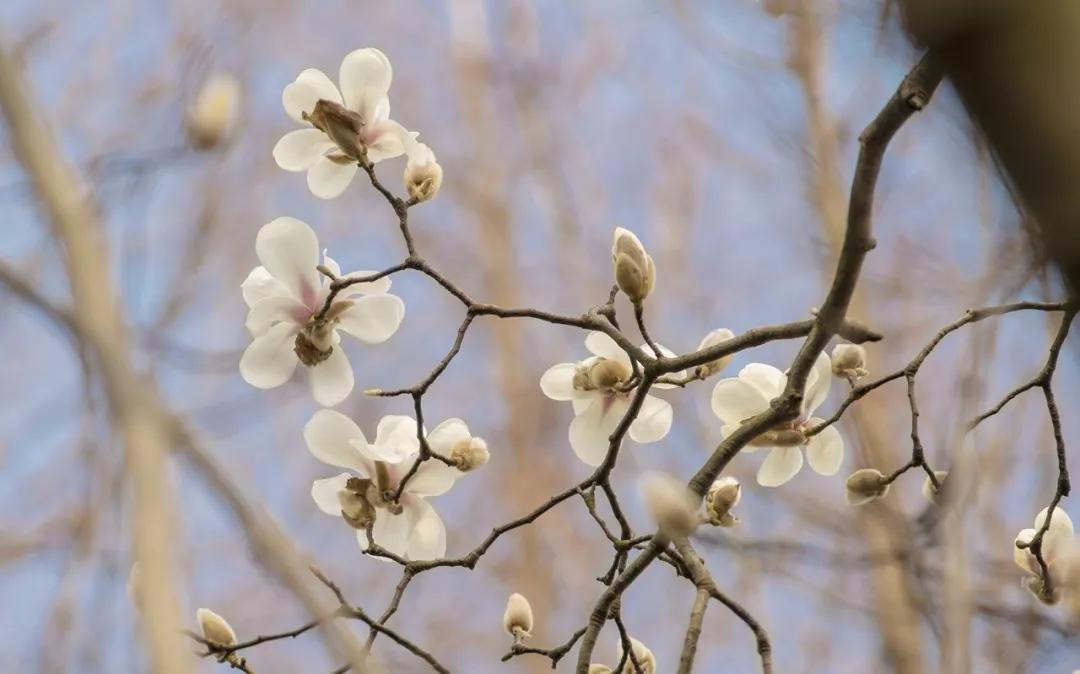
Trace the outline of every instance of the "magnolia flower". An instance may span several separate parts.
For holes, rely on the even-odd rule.
[[[635,638],[630,637],[631,651],[640,669],[641,674],[655,674],[656,670],[656,660],[651,650],[646,647],[642,642]],[[621,670],[621,674],[636,674],[639,669],[635,669],[634,662],[627,656],[624,664]],[[620,643],[620,648],[619,661],[622,661],[624,654]]]
[[[390,280],[386,277],[370,283],[358,283],[347,287],[338,294],[325,315],[320,315],[329,292],[330,281],[315,269],[321,263],[317,237],[309,226],[295,218],[281,217],[262,227],[256,237],[256,253],[262,265],[252,271],[242,285],[243,297],[249,308],[246,325],[254,339],[241,358],[240,371],[245,381],[258,388],[274,388],[290,380],[298,362],[310,368],[310,385],[315,400],[325,406],[334,406],[346,398],[354,386],[353,370],[340,344],[339,329],[368,344],[382,343],[396,332],[404,316],[404,305],[400,298],[389,294]],[[324,255],[323,264],[336,276],[342,276],[335,261]],[[349,276],[364,276],[373,272],[354,272]]]
[[[407,156],[407,163],[403,178],[406,190],[412,200],[418,203],[430,200],[434,197],[440,188],[443,176],[443,171],[441,166],[436,160],[434,152],[425,144],[411,139],[405,144]]]
[[[655,283],[655,267],[652,257],[648,254],[638,237],[628,230],[618,227],[614,230],[612,252],[616,283],[634,304],[639,304],[651,293]]]
[[[1048,517],[1048,507],[1041,510],[1034,520],[1034,527],[1020,531],[1015,540],[1013,550],[1015,564],[1032,576],[1027,579],[1027,587],[1043,602],[1049,604],[1056,603],[1060,598],[1060,587],[1065,575],[1065,558],[1073,547],[1074,526],[1068,514],[1060,508],[1055,507],[1048,527],[1042,539],[1041,553],[1048,569],[1051,582],[1050,593],[1044,589],[1040,564],[1028,546],[1021,549],[1020,544],[1026,545],[1031,542],[1038,530],[1042,528]]]
[[[608,439],[629,408],[633,389],[623,390],[632,375],[632,366],[628,355],[604,332],[590,332],[585,341],[585,346],[594,355],[578,363],[560,363],[547,370],[541,377],[540,386],[546,396],[554,400],[572,402],[575,414],[569,429],[569,440],[574,453],[589,466],[599,466],[608,451]],[[629,427],[629,435],[635,442],[648,443],[659,441],[666,436],[672,424],[673,410],[668,402],[650,395],[646,395],[638,415]],[[671,388],[671,384],[654,384],[658,388]],[[662,347],[661,351],[666,355],[674,355]]]
[[[366,530],[370,526],[374,543],[393,553],[411,560],[442,558],[446,549],[446,531],[442,520],[426,498],[447,492],[462,473],[434,458],[423,461],[405,485],[397,502],[391,500],[402,479],[419,459],[419,441],[415,419],[397,415],[384,416],[379,422],[374,443],[369,443],[360,428],[346,416],[333,410],[324,409],[316,413],[304,428],[304,439],[311,453],[323,463],[350,470],[334,477],[315,481],[310,492],[316,504],[325,513],[341,517],[356,530],[361,549],[368,548]],[[469,434],[468,429],[460,419],[450,419],[439,424],[426,438],[434,451],[440,452]]]
[[[697,348],[698,351],[714,346],[735,337],[734,333],[730,329],[724,328],[720,328],[710,332],[702,339]],[[698,378],[703,379],[718,373],[731,361],[733,356],[729,355],[704,364],[697,367],[694,372]]]
[[[602,664],[595,663],[591,663],[588,670],[587,674],[612,674],[612,670],[609,666]]]
[[[885,475],[875,468],[864,468],[854,471],[847,479],[845,485],[845,500],[850,505],[861,505],[886,495],[891,485],[886,480]]]
[[[503,618],[504,630],[514,638],[515,643],[530,638],[534,620],[531,605],[525,597],[518,593],[514,593],[509,596]]]
[[[198,608],[196,615],[203,637],[214,644],[222,646],[231,646],[236,644],[238,640],[233,629],[225,619],[211,610],[204,608]]]
[[[317,69],[306,69],[284,89],[282,100],[286,113],[306,128],[286,134],[274,147],[273,156],[280,167],[289,171],[306,171],[308,187],[317,197],[328,199],[340,195],[352,180],[362,157],[373,163],[402,155],[405,151],[404,143],[416,135],[389,118],[390,108],[388,93],[392,79],[392,67],[386,56],[376,48],[364,48],[349,53],[342,62],[339,74],[340,91],[324,73]]]
[[[784,484],[797,474],[803,465],[802,448],[806,448],[807,458],[812,469],[823,476],[835,475],[842,463],[844,447],[840,433],[832,426],[827,427],[807,439],[805,431],[823,422],[810,414],[826,399],[831,383],[831,362],[827,354],[821,353],[808,377],[799,418],[788,424],[765,432],[750,442],[743,450],[750,452],[762,447],[770,448],[769,454],[758,471],[757,478],[759,485],[774,487]],[[720,380],[713,390],[711,402],[713,411],[724,423],[722,434],[726,437],[737,429],[742,422],[768,410],[771,401],[781,395],[787,381],[786,375],[774,367],[753,362],[742,369],[737,377]]]
[[[705,513],[710,523],[716,526],[731,527],[739,522],[738,518],[731,514],[731,510],[737,505],[741,498],[741,486],[737,479],[728,475],[715,480],[708,490],[705,500]]]
[[[185,121],[185,129],[192,145],[198,149],[208,149],[229,141],[235,132],[243,99],[240,82],[231,74],[215,74],[202,85],[187,113]]]
[[[651,471],[641,475],[640,486],[648,511],[662,532],[669,537],[685,537],[692,533],[698,524],[698,507],[697,500],[684,484],[669,475]]]

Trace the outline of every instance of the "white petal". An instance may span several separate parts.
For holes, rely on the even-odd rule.
[[[356,174],[357,168],[354,164],[350,163],[341,164],[326,157],[322,157],[316,161],[307,174],[307,183],[310,190],[315,196],[324,199],[332,199],[344,192]]]
[[[569,427],[569,441],[574,452],[586,465],[595,466],[600,465],[607,453],[609,446],[609,439],[628,407],[628,401],[622,396],[612,398],[608,396],[595,396],[584,410],[575,416]]]
[[[463,420],[456,418],[449,418],[438,424],[427,436],[428,444],[433,451],[448,458],[454,446],[459,442],[471,440],[470,430]]]
[[[1043,538],[1042,548],[1044,560],[1049,564],[1061,556],[1071,544],[1074,531],[1072,521],[1066,512],[1059,507],[1055,507],[1053,515],[1050,519],[1050,524]],[[1047,509],[1043,509],[1036,518],[1036,528],[1041,527],[1045,521]]]
[[[631,367],[631,362],[629,357],[610,336],[605,333],[597,331],[592,331],[588,335],[585,341],[586,348],[592,353],[597,356],[620,362],[628,367]]]
[[[245,381],[256,388],[268,389],[277,387],[290,379],[298,363],[298,359],[293,351],[293,344],[300,327],[287,323],[279,323],[255,339],[245,350],[239,365],[240,373]]]
[[[279,167],[288,171],[305,171],[312,167],[318,159],[337,146],[319,129],[309,128],[289,132],[278,141],[274,147],[272,153],[275,160]]]
[[[842,463],[844,454],[844,444],[841,436],[834,426],[829,426],[819,433],[810,438],[806,451],[806,457],[811,468],[820,475],[831,476],[837,473]],[[819,424],[822,420],[817,420]]]
[[[406,491],[412,494],[423,497],[440,495],[446,493],[453,485],[456,480],[464,474],[457,469],[447,465],[435,458],[431,458],[421,464],[417,471],[406,485]]]
[[[307,123],[303,118],[302,112],[311,113],[319,99],[324,99],[341,104],[342,100],[339,91],[333,83],[322,71],[315,69],[306,69],[300,73],[294,82],[285,87],[282,96],[282,103],[287,113],[297,122]]]
[[[419,443],[416,420],[411,417],[400,415],[388,415],[381,418],[378,425],[376,440],[369,448],[373,458],[391,463],[399,463],[419,452]]]
[[[543,392],[548,398],[559,401],[567,401],[577,398],[573,385],[573,380],[577,367],[577,363],[560,363],[549,368],[541,377],[540,386]]]
[[[355,443],[366,445],[367,441],[362,431],[356,423],[342,413],[328,409],[322,409],[314,414],[304,427],[303,436],[309,451],[319,460],[330,465],[351,469],[365,477],[371,477],[369,461],[355,448]]]
[[[759,389],[742,379],[729,378],[720,380],[714,388],[711,398],[712,411],[726,424],[738,426],[745,420],[769,409],[769,401]]]
[[[261,300],[271,297],[282,295],[290,295],[289,290],[272,276],[263,265],[253,269],[241,284],[242,294],[245,302],[249,308]]]
[[[797,447],[777,447],[772,449],[758,471],[757,480],[760,485],[768,487],[777,487],[787,482],[799,472],[803,463],[803,458],[801,449]]]
[[[392,120],[387,120],[365,128],[361,134],[361,139],[365,146],[368,159],[373,163],[400,156],[406,152],[406,148],[415,140],[416,132],[410,132],[398,123]]]
[[[320,264],[320,252],[317,238],[314,232],[306,223],[292,217],[280,217],[261,227],[256,238],[256,253],[260,261],[270,274],[288,289],[296,299],[313,309],[317,291],[321,283],[316,267]]]
[[[406,507],[411,511],[412,530],[408,540],[407,555],[409,560],[430,560],[444,557],[446,550],[446,534],[445,525],[433,507],[423,499],[417,498],[406,503]]]
[[[354,375],[349,361],[341,346],[336,345],[326,360],[314,366],[308,368],[311,392],[316,402],[326,407],[333,407],[345,400],[354,387]]]
[[[401,514],[395,515],[386,510],[381,508],[376,511],[376,516],[372,531],[372,537],[376,544],[399,556],[407,555],[409,537],[412,531],[413,523],[412,517],[415,513],[406,508]],[[362,547],[366,549],[366,533],[361,531],[357,533]]]
[[[338,492],[345,490],[347,481],[351,477],[350,473],[343,473],[333,477],[314,481],[311,490],[312,497],[319,509],[330,515],[341,516],[341,507]]]
[[[368,344],[382,343],[391,337],[399,328],[405,313],[405,307],[403,301],[395,295],[382,294],[352,298],[353,305],[341,313],[337,328]]]
[[[662,356],[671,358],[677,355],[670,349],[661,344],[656,344]],[[662,389],[670,389],[677,388],[676,384],[656,383],[653,388]],[[683,370],[674,372],[669,375],[677,379],[683,379],[686,375],[686,371]],[[643,344],[640,348],[646,353],[653,354],[652,348],[647,344]]]
[[[634,441],[640,443],[649,443],[658,441],[664,438],[670,430],[673,419],[673,410],[671,404],[666,401],[648,394],[644,400],[642,406],[636,419],[630,424],[629,435]]]
[[[827,353],[823,352],[818,357],[813,368],[813,376],[808,379],[806,392],[804,398],[802,415],[805,419],[811,414],[824,402],[828,395],[831,386],[832,378],[831,361]]]
[[[769,402],[780,395],[786,383],[786,376],[778,369],[770,365],[759,363],[750,363],[739,372],[739,379],[748,382],[760,391]]]
[[[347,298],[358,294],[369,295],[379,295],[387,293],[391,286],[391,280],[389,276],[384,276],[374,281],[368,282],[356,283],[348,286],[339,293],[338,297],[343,298]],[[361,278],[373,275],[376,271],[365,270],[352,272],[342,275],[339,270],[335,273],[342,278]]]
[[[275,323],[286,322],[301,326],[311,314],[311,310],[290,295],[279,295],[265,298],[253,305],[249,311],[244,325],[253,336],[261,335]]]
[[[340,67],[339,80],[346,107],[361,114],[367,124],[374,121],[376,109],[386,97],[392,81],[392,68],[388,59],[380,50],[373,48],[357,49],[345,56]]]
[[[1071,537],[1074,532],[1073,522],[1067,513],[1061,507],[1055,507],[1047,533],[1054,531],[1058,531]],[[1038,529],[1042,527],[1046,521],[1049,509],[1044,507],[1038,514],[1035,519],[1035,528]]]
[[[1023,549],[1016,547],[1015,542],[1029,543],[1033,538],[1037,529],[1024,529],[1019,532],[1014,542],[1013,548],[1014,562],[1022,569],[1034,575],[1039,575],[1040,571],[1037,562],[1027,548]]]

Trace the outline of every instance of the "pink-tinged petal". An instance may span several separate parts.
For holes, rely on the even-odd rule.
[[[841,436],[834,426],[830,426],[811,438],[806,449],[807,460],[811,468],[820,475],[831,476],[837,473],[843,461],[844,451],[844,444]],[[817,420],[819,424],[822,420]]]
[[[412,522],[412,530],[409,537],[407,552],[408,560],[432,560],[442,558],[446,552],[446,532],[444,523],[434,508],[423,499],[418,498],[409,502],[406,506],[410,511],[410,518]]]
[[[311,114],[317,101],[323,99],[341,104],[342,100],[339,91],[333,83],[322,71],[315,69],[306,69],[300,73],[294,82],[285,87],[282,96],[282,103],[287,113],[297,122],[308,124],[303,118],[303,113]]]
[[[312,311],[296,299],[288,295],[280,295],[266,298],[256,303],[249,311],[245,323],[247,330],[254,336],[259,336],[273,325],[280,322],[292,323],[302,327]]]
[[[769,407],[769,401],[758,388],[742,379],[729,378],[720,380],[714,388],[711,398],[712,412],[726,424],[736,426],[740,425],[743,421],[766,411]]]
[[[290,379],[298,363],[293,347],[296,335],[299,330],[298,326],[287,323],[278,323],[251,342],[242,355],[239,366],[241,375],[247,383],[257,388],[265,389],[274,388],[283,384]]]
[[[348,359],[341,346],[335,346],[330,355],[325,361],[309,368],[309,381],[312,394],[316,402],[325,407],[333,407],[345,400],[354,387],[354,375]]]
[[[661,440],[668,434],[673,422],[673,410],[671,404],[666,401],[651,395],[647,395],[637,416],[630,426],[628,435],[637,443],[649,443]]]
[[[253,269],[241,285],[243,299],[249,308],[261,300],[276,296],[291,294],[287,288],[273,277],[262,265]]]
[[[395,295],[383,294],[357,297],[352,299],[353,305],[340,314],[337,328],[368,344],[379,344],[390,338],[399,328],[405,313],[405,307],[403,301]]]
[[[379,420],[375,442],[368,447],[369,454],[373,459],[391,463],[399,463],[419,453],[419,441],[416,421],[411,417],[400,415],[386,415]]]
[[[449,457],[454,446],[460,442],[471,440],[471,435],[467,425],[463,420],[456,418],[449,418],[439,423],[427,436],[428,444],[433,451],[443,456]]]
[[[446,493],[463,473],[457,469],[447,465],[435,458],[431,458],[421,464],[414,475],[406,484],[406,491],[417,496],[424,497],[436,496]]]
[[[351,182],[358,168],[352,163],[341,164],[325,156],[317,160],[307,173],[307,184],[313,195],[322,199],[331,199],[341,195]]]
[[[569,440],[574,453],[587,465],[596,467],[601,464],[609,449],[609,438],[630,405],[623,396],[595,396],[584,410],[575,416],[569,427]]]
[[[398,123],[392,120],[386,120],[365,128],[361,133],[361,139],[367,151],[367,157],[373,164],[386,159],[392,159],[406,153],[406,148],[414,143],[417,133],[408,131]]]
[[[377,48],[362,48],[354,51],[345,56],[340,67],[339,80],[346,107],[361,114],[367,124],[375,121],[377,109],[386,98],[392,82],[392,67],[387,57]]]
[[[759,469],[757,476],[757,480],[760,485],[768,487],[777,487],[787,482],[797,474],[803,465],[803,458],[801,449],[797,447],[777,447],[772,449]]]
[[[292,296],[312,308],[317,290],[321,284],[317,267],[320,262],[319,246],[315,232],[305,223],[292,217],[280,217],[261,227],[256,238],[256,254],[266,270],[290,292]]]
[[[308,449],[315,458],[329,465],[351,469],[363,477],[371,477],[372,467],[369,460],[356,448],[356,444],[366,445],[367,441],[360,427],[345,415],[331,409],[322,409],[314,414],[304,427],[303,436]]]
[[[597,331],[592,331],[586,336],[585,345],[590,352],[596,356],[605,358],[617,361],[631,368],[631,362],[629,357],[623,349],[609,336],[605,333]]]
[[[738,378],[752,385],[760,391],[765,398],[769,401],[779,396],[786,384],[786,376],[778,369],[770,365],[758,363],[750,363],[739,372]]]
[[[541,377],[540,386],[545,396],[553,400],[562,401],[574,400],[577,396],[573,386],[573,380],[577,367],[577,363],[560,363],[549,368]]]
[[[337,146],[319,129],[310,128],[290,132],[281,138],[274,147],[272,153],[275,160],[279,167],[288,171],[305,171],[309,169],[322,157]]]
[[[312,497],[318,508],[323,512],[330,515],[341,516],[341,508],[338,493],[345,490],[347,481],[352,476],[348,473],[343,473],[333,477],[314,481],[311,490]]]

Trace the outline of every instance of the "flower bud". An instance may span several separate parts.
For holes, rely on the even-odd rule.
[[[854,471],[847,479],[845,498],[849,505],[860,505],[884,496],[888,491],[890,486],[885,477],[879,470],[871,468],[865,468]]]
[[[213,148],[226,143],[232,139],[239,119],[242,97],[241,85],[234,76],[227,74],[217,74],[210,77],[199,90],[186,116],[185,127],[190,144],[197,149],[203,150]]]
[[[411,200],[417,203],[428,201],[436,195],[441,185],[443,174],[442,166],[437,163],[434,153],[425,143],[416,143],[416,149],[410,153],[408,159],[404,174],[404,183]]]
[[[732,356],[728,355],[721,358],[704,364],[697,367],[694,372],[698,378],[703,379],[718,373],[731,362]],[[697,348],[698,351],[710,347],[728,340],[734,338],[734,333],[730,330],[726,328],[721,328],[709,332],[702,340]]]
[[[641,489],[650,514],[659,527],[662,533],[670,537],[684,537],[693,532],[698,523],[696,499],[692,493],[679,481],[665,474],[654,472],[646,472],[641,479]]]
[[[928,476],[922,486],[921,493],[926,500],[932,503],[936,503],[940,495],[940,490],[935,488]],[[938,484],[943,486],[944,482],[948,475],[948,471],[934,471],[935,478],[937,479]]]
[[[851,380],[856,380],[865,376],[869,373],[865,368],[866,362],[866,352],[862,345],[843,343],[835,345],[831,359],[833,375]]]
[[[589,664],[588,674],[612,674],[612,670],[609,666],[601,664]]]
[[[716,480],[711,486],[706,497],[705,506],[706,514],[713,525],[729,527],[739,522],[729,511],[738,503],[741,497],[741,487],[738,481],[732,477],[723,477]]]
[[[466,440],[461,440],[453,446],[449,458],[460,471],[467,472],[487,463],[490,458],[490,454],[485,441],[477,436]]]
[[[509,596],[503,619],[504,628],[514,639],[515,643],[531,637],[531,632],[533,625],[533,614],[531,606],[526,598],[518,593],[514,593]]]
[[[640,241],[632,232],[620,227],[615,229],[612,251],[616,282],[621,291],[635,304],[640,304],[652,291],[655,280],[655,266],[652,258],[647,253]]]
[[[233,629],[224,618],[206,608],[198,608],[196,616],[205,639],[218,646],[234,646],[237,642],[237,638]]]
[[[630,637],[631,651],[639,667],[642,674],[655,674],[656,670],[656,662],[655,657],[651,651],[640,641],[635,638]],[[622,674],[635,674],[638,670],[635,669],[633,660],[627,657],[622,669]],[[620,652],[619,660],[621,661],[624,653]]]

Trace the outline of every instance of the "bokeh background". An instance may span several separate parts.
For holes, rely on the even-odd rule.
[[[659,281],[647,308],[654,338],[683,353],[714,327],[745,328],[805,318],[826,290],[842,232],[857,137],[916,59],[890,4],[837,1],[398,0],[394,2],[253,0],[0,2],[0,46],[19,58],[43,118],[95,193],[134,362],[234,479],[356,603],[377,614],[394,590],[396,567],[360,556],[352,531],[316,510],[309,496],[310,481],[333,473],[305,450],[300,430],[316,408],[302,376],[276,391],[257,391],[240,380],[236,365],[247,340],[239,284],[253,266],[256,229],[280,214],[307,220],[344,269],[387,267],[404,256],[392,213],[363,181],[328,203],[309,194],[302,175],[278,170],[269,150],[294,125],[280,106],[281,89],[307,66],[335,75],[342,55],[361,46],[379,46],[394,62],[393,115],[433,147],[446,173],[439,197],[412,212],[420,252],[478,299],[574,314],[602,300],[611,284],[610,234],[616,224],[638,232],[656,259]],[[1010,544],[1054,492],[1053,444],[1040,396],[1028,393],[961,444],[957,428],[1040,367],[1059,317],[1021,312],[963,329],[940,346],[918,377],[924,439],[932,465],[947,470],[965,445],[972,488],[949,535],[922,527],[921,476],[903,476],[884,503],[856,510],[844,504],[843,475],[866,464],[890,470],[907,460],[909,420],[902,382],[889,385],[854,405],[841,425],[848,451],[841,475],[826,479],[806,470],[782,489],[761,489],[752,480],[762,455],[742,455],[729,468],[745,485],[739,528],[701,534],[699,544],[721,588],[751,608],[772,636],[778,673],[946,672],[947,650],[962,649],[970,672],[1057,673],[1080,667],[1080,648],[1060,611],[1036,604],[1021,587]],[[126,587],[131,564],[130,503],[119,442],[70,336],[18,294],[0,291],[0,670],[25,672],[147,672]],[[902,367],[936,331],[970,307],[1017,299],[1059,299],[1060,286],[1034,264],[1017,213],[953,93],[948,87],[900,132],[887,155],[876,206],[877,249],[870,256],[851,313],[887,335],[869,350],[872,377]],[[583,357],[582,332],[547,324],[479,319],[461,353],[424,401],[428,423],[459,415],[490,442],[492,462],[434,502],[447,524],[450,555],[467,552],[490,530],[588,475],[567,446],[569,406],[544,399],[537,382],[548,365]],[[475,571],[440,569],[418,577],[393,623],[458,672],[546,672],[546,659],[497,661],[509,646],[499,620],[509,592],[528,595],[537,614],[536,645],[555,645],[585,623],[611,551],[577,500],[497,542]],[[220,493],[186,462],[176,459],[161,479],[172,485],[178,518],[171,528],[188,626],[201,605],[223,613],[243,637],[298,626],[308,615],[253,555]],[[384,346],[348,344],[358,388],[340,408],[369,430],[384,413],[409,413],[408,400],[367,400],[360,389],[411,386],[444,355],[461,317],[459,304],[426,279],[408,272],[393,279],[408,308],[402,330]],[[58,243],[0,123],[0,258],[59,307],[71,303]],[[635,479],[647,467],[689,477],[720,438],[706,383],[662,394],[675,405],[675,427],[660,444],[625,447],[614,479],[637,529],[648,529]],[[626,624],[673,671],[693,589],[656,564],[623,598]],[[242,82],[244,114],[231,143],[197,152],[184,137],[184,115],[200,86],[214,73],[232,73]],[[757,672],[753,641],[744,626],[717,605],[707,615],[697,671]],[[338,665],[311,634],[247,653],[259,674],[329,671]],[[1067,345],[1056,379],[1071,458],[1080,429],[1075,349]],[[753,360],[786,367],[798,344],[789,341],[738,354],[728,373]],[[380,639],[375,651],[390,672],[425,672],[418,660]],[[943,587],[963,588],[969,601],[947,621],[942,608]],[[378,165],[385,182],[400,190],[401,159]],[[597,654],[613,661],[616,637],[609,626]],[[204,659],[199,672],[226,668]],[[827,412],[843,397],[837,382]]]

